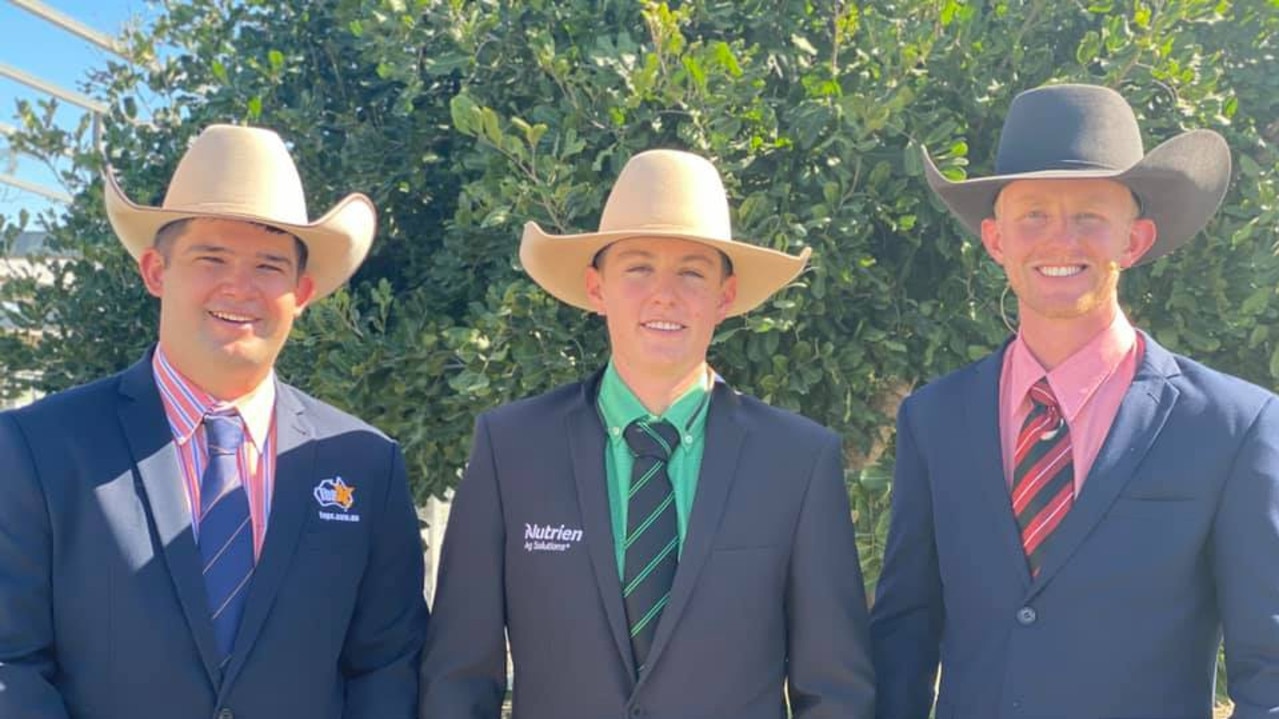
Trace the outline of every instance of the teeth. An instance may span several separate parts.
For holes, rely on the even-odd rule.
[[[651,329],[666,331],[676,331],[682,329],[682,325],[677,323],[660,321],[652,321],[644,323],[644,326]]]
[[[253,321],[252,317],[245,316],[228,313],[214,311],[210,311],[210,314],[220,319],[227,321],[239,323],[245,323]]]
[[[1040,273],[1052,277],[1065,277],[1072,276],[1084,270],[1083,265],[1067,265],[1065,266],[1045,266],[1039,268]]]

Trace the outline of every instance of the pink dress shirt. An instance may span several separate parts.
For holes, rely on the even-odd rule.
[[[238,459],[241,478],[247,493],[253,532],[255,558],[260,556],[265,535],[275,476],[275,381],[274,373],[248,394],[231,402],[220,402],[202,390],[171,366],[162,349],[157,347],[153,357],[152,367],[166,415],[174,438],[192,517],[193,529],[198,537],[199,526],[200,480],[208,459],[207,440],[201,428],[203,418],[207,413],[234,407],[239,413],[246,427],[246,435]]]
[[[1004,474],[1010,488],[1013,480],[1013,457],[1017,436],[1032,407],[1028,391],[1044,375],[1060,405],[1071,436],[1074,471],[1074,490],[1077,497],[1104,442],[1126,392],[1131,384],[1144,349],[1143,343],[1123,313],[1119,312],[1111,324],[1068,359],[1050,371],[1045,370],[1031,352],[1019,334],[1006,351],[1000,378],[999,415]]]

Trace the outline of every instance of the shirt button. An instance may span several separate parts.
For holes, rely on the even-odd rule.
[[[1028,605],[1019,609],[1016,614],[1016,621],[1023,626],[1028,626],[1034,624],[1037,620],[1037,611]]]
[[[689,435],[685,435],[683,440],[685,445],[691,444],[695,440],[691,434]]]
[[[610,432],[612,436],[616,437],[622,435],[622,429],[615,426],[610,428]]]
[[[222,708],[216,715],[217,719],[234,719],[234,713],[228,708]]]

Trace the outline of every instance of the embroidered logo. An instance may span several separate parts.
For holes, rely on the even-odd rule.
[[[341,509],[342,513],[323,511],[319,511],[320,518],[325,520],[336,521],[357,522],[361,520],[358,514],[349,514],[349,510],[353,507],[355,487],[346,483],[339,475],[329,479],[324,479],[313,489],[313,495],[321,508],[333,507]]]
[[[524,547],[527,552],[564,552],[583,539],[583,531],[578,528],[571,528],[562,524],[558,526],[525,523]]]

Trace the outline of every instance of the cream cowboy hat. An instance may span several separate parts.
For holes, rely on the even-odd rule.
[[[671,150],[653,150],[636,154],[625,164],[605,204],[598,232],[567,235],[549,235],[534,222],[525,223],[519,255],[526,272],[547,292],[566,303],[587,310],[595,310],[588,297],[583,274],[599,251],[615,241],[635,237],[679,238],[706,244],[729,257],[738,280],[737,296],[726,315],[739,315],[756,307],[800,274],[812,249],[805,247],[798,257],[732,239],[727,198],[719,174],[709,161],[691,153]]]
[[[1140,131],[1132,109],[1120,94],[1108,88],[1090,85],[1064,84],[1042,87],[1019,93],[1013,100],[1001,132],[993,176],[952,183],[943,176],[925,150],[924,154],[927,183],[968,230],[979,235],[982,220],[992,216],[995,201],[1002,187],[1015,180],[1040,179],[1101,178],[1124,183],[1139,200],[1143,216],[1155,221],[1157,242],[1136,264],[1148,263],[1184,245],[1204,227],[1222,202],[1232,170],[1229,148],[1222,136],[1209,130],[1193,130],[1172,138],[1144,155]]]
[[[265,129],[213,124],[200,133],[179,162],[161,208],[142,206],[129,200],[108,168],[104,190],[107,216],[118,237],[136,260],[153,243],[160,228],[174,221],[192,218],[216,218],[254,222],[287,231],[305,243],[308,251],[307,273],[314,279],[316,300],[332,292],[350,277],[366,257],[376,229],[376,211],[369,197],[356,193],[346,196],[318,220],[309,223],[301,179],[284,143],[277,133]]]

